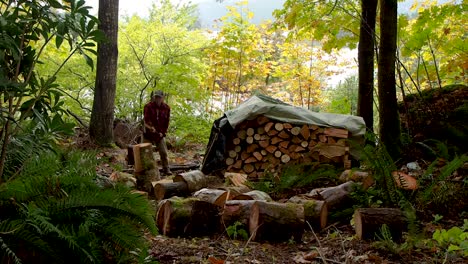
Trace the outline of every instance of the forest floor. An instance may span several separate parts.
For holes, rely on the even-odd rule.
[[[326,228],[317,233],[309,230],[305,232],[300,242],[288,241],[279,243],[255,242],[247,239],[243,240],[232,239],[226,233],[208,237],[182,238],[172,238],[160,235],[146,237],[151,241],[150,256],[160,264],[184,263],[231,264],[243,263],[329,263],[468,263],[468,259],[458,255],[449,254],[445,251],[424,242],[430,235],[436,228],[447,228],[463,225],[463,219],[444,219],[440,221],[425,220],[421,225],[421,232],[426,234],[426,239],[418,241],[419,245],[409,249],[406,244],[398,244],[391,241],[366,241],[360,240],[356,237],[350,219],[328,224]],[[99,174],[109,175],[112,171],[122,169],[125,162],[126,150],[118,149],[107,149],[100,152],[97,157],[104,160],[97,169]],[[172,149],[169,154],[170,164],[182,164],[195,161],[201,162],[204,146],[194,144],[182,149]],[[457,177],[466,179],[467,175],[457,175]]]

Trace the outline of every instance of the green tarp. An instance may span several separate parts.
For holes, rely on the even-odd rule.
[[[246,120],[255,119],[258,115],[263,115],[271,119],[298,125],[303,124],[312,124],[324,127],[346,128],[351,134],[350,139],[359,144],[364,143],[364,135],[366,130],[364,121],[362,117],[348,115],[325,113],[318,113],[299,107],[292,106],[275,99],[265,96],[253,96],[234,109],[227,111],[224,116],[215,121],[212,130],[202,169],[203,173],[209,173],[224,168],[224,155],[226,142],[230,137],[236,126]],[[359,152],[355,149],[351,147],[350,153],[356,158],[359,158]]]

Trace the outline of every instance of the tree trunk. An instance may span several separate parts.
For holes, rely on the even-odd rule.
[[[260,201],[256,201],[252,206],[249,222],[249,231],[253,241],[267,240],[268,241],[286,241],[293,237],[295,241],[301,241],[304,230],[304,209],[302,205],[291,203],[286,204]]]
[[[368,131],[373,131],[373,101],[374,79],[374,49],[375,35],[376,13],[378,0],[361,0],[361,13],[360,32],[358,49],[359,75],[358,109],[357,114],[363,118],[367,127]]]
[[[111,0],[99,0],[99,4],[98,17],[100,22],[98,27],[104,33],[106,40],[98,44],[98,50],[96,76],[93,106],[90,123],[89,131],[91,139],[99,145],[107,146],[113,143],[114,100],[115,102],[117,68],[118,48],[117,44],[118,28],[118,17],[119,1]]]
[[[234,197],[233,200],[255,200],[271,202],[272,200],[272,199],[267,193],[257,190],[252,190],[254,191],[247,192]]]
[[[356,210],[354,214],[355,228],[356,233],[359,239],[375,239],[378,237],[376,235],[382,236],[381,230],[384,223],[387,226],[394,241],[399,241],[402,237],[402,231],[406,229],[406,219],[400,209],[392,208],[361,208]]]
[[[395,160],[400,156],[401,150],[400,125],[396,93],[395,67],[397,38],[397,0],[380,0],[380,25],[381,29],[379,50],[378,73],[378,85],[379,107],[380,109],[379,114],[380,118],[379,125],[380,138],[383,144],[386,148],[391,157]]]

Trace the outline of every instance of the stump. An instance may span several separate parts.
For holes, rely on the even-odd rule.
[[[229,196],[229,191],[222,190],[212,189],[203,188],[193,194],[194,197],[200,199],[200,200],[208,202],[218,206],[223,207]]]
[[[355,211],[354,215],[355,227],[356,235],[361,239],[375,239],[377,235],[381,236],[381,229],[383,224],[387,225],[390,232],[394,241],[398,241],[401,240],[403,230],[406,230],[406,219],[403,214],[401,210],[396,208],[360,208]]]
[[[190,221],[191,216],[192,212],[192,207],[193,203],[198,200],[191,198],[185,199],[178,197],[172,197],[172,198],[164,200],[160,202],[159,207],[156,218],[156,223],[160,233],[166,236],[174,237],[181,236],[188,236],[189,234],[187,228]]]
[[[301,241],[304,230],[304,209],[302,205],[291,203],[284,203],[286,204],[272,202],[256,201],[252,204],[249,222],[249,231],[251,235],[251,239],[254,241],[260,241],[264,240],[271,241],[285,241],[294,238],[295,241]]]
[[[197,191],[203,188],[207,187],[208,183],[205,175],[199,170],[195,170],[176,175],[173,180],[175,182],[184,182],[187,184],[189,192],[192,193]]]
[[[157,183],[154,187],[154,194],[157,201],[169,198],[173,196],[185,197],[189,195],[190,193],[188,190],[188,185],[184,182],[169,182],[165,183]]]
[[[266,193],[258,190],[254,190],[252,191],[235,196],[232,200],[255,200],[271,202],[272,200],[272,198]]]
[[[287,201],[293,203],[302,204],[304,208],[304,215],[305,219],[312,227],[314,231],[319,231],[327,225],[328,211],[327,203],[325,201],[321,201],[306,197],[307,196],[294,196]],[[307,224],[305,226],[306,230],[309,228]]]
[[[224,210],[221,219],[222,223],[222,227],[226,228],[232,225],[239,221],[242,225],[240,228],[245,228],[243,229],[248,230],[249,221],[250,217],[250,211],[252,206],[255,201],[253,200],[231,200],[226,202],[224,206]]]
[[[153,156],[152,143],[143,143],[134,146],[133,148],[135,167],[134,174],[137,181],[137,186],[139,190],[145,191],[150,194],[153,194],[153,187],[151,183],[152,181],[156,181],[160,179],[159,170]]]

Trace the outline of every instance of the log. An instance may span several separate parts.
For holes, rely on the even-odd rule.
[[[341,182],[353,181],[356,182],[361,182],[364,189],[367,189],[374,184],[374,181],[372,176],[368,173],[369,172],[349,170],[350,169],[343,171],[339,178]]]
[[[262,135],[266,132],[265,131],[264,127],[258,127],[257,130],[257,134]]]
[[[272,154],[276,151],[277,147],[278,146],[271,145],[265,148],[265,149],[268,153]]]
[[[247,136],[252,136],[256,133],[255,132],[254,128],[248,128],[246,131]]]
[[[301,129],[300,135],[301,134],[304,140],[308,140],[310,136],[310,131],[308,125],[303,125]]]
[[[245,139],[247,135],[245,130],[239,130],[237,133],[237,137],[241,139]]]
[[[228,151],[228,156],[231,158],[236,158],[237,156],[237,152],[235,150],[232,150]]]
[[[284,130],[282,131],[278,134],[278,138],[279,137],[283,139],[289,139],[290,137],[290,135]]]
[[[305,220],[310,224],[314,231],[319,231],[327,226],[328,212],[327,202],[323,201],[316,200],[305,195],[295,196],[290,198],[287,202],[293,203],[302,204],[304,208],[304,214]],[[305,228],[306,230],[309,228],[306,222]]]
[[[248,153],[251,153],[255,151],[258,147],[258,145],[256,144],[250,144],[252,145],[248,145],[246,149],[247,154]]]
[[[242,160],[236,160],[236,162],[231,166],[236,169],[240,169],[242,166]]]
[[[264,128],[265,132],[266,132],[268,133],[274,125],[276,123],[271,122],[267,122],[269,123],[265,124]]]
[[[288,163],[291,159],[291,157],[287,154],[283,154],[281,157],[281,162],[284,163]]]
[[[275,137],[271,139],[271,144],[276,145],[280,142],[281,142],[284,140],[278,137]]]
[[[166,183],[157,183],[154,187],[154,192],[156,199],[156,200],[161,201],[159,200],[167,199],[173,196],[185,197],[186,196],[190,195],[187,184],[184,182],[168,182]]]
[[[192,210],[192,206],[196,199],[192,198],[185,199],[178,197],[172,197],[172,198],[164,200],[160,202],[156,217],[156,222],[159,232],[164,235],[173,237],[182,236],[188,236],[187,229],[188,224],[190,220]]]
[[[249,221],[249,231],[251,235],[251,239],[254,241],[260,241],[264,240],[271,241],[283,241],[291,239],[292,236],[296,242],[301,240],[304,230],[304,209],[302,205],[291,203],[286,204],[270,202],[256,201],[251,207]]]
[[[233,197],[233,200],[257,200],[271,202],[272,200],[272,198],[266,193],[258,190],[254,190],[249,192],[241,194],[237,196]]]
[[[334,137],[343,138],[348,138],[348,130],[339,128],[325,128],[323,133],[326,135]]]
[[[346,206],[350,199],[350,194],[354,189],[355,183],[351,181],[347,182],[337,186],[317,189],[312,190],[309,195],[317,199],[326,201],[328,206],[328,210],[335,210],[338,208],[342,208]]]
[[[275,123],[274,127],[276,131],[282,131],[284,128],[283,124],[281,123]]]
[[[251,136],[247,136],[246,141],[248,144],[252,144],[254,142],[254,138]]]
[[[226,165],[230,166],[230,165],[234,164],[235,160],[232,158],[227,158],[225,162],[226,164]]]
[[[193,170],[195,171],[191,171],[179,174],[176,175],[173,180],[175,182],[184,182],[187,184],[189,192],[193,193],[203,188],[207,187],[208,183],[208,180],[206,176],[199,170]]]
[[[300,138],[296,136],[293,136],[291,140],[292,143],[296,144],[300,144],[303,140]]]
[[[245,164],[253,163],[257,161],[257,158],[253,156],[250,157],[245,160],[244,161]]]
[[[249,221],[250,217],[251,209],[252,205],[257,201],[253,200],[230,200],[225,203],[223,212],[221,217],[222,225],[225,228],[235,224],[236,222],[240,222],[241,224],[240,228],[245,229],[243,230],[248,230]]]
[[[284,129],[285,129],[289,130],[293,128],[293,125],[289,123],[283,123],[283,125]]]
[[[198,201],[193,202],[192,207],[189,223],[187,226],[188,233],[192,236],[208,236],[212,235],[216,233],[220,230],[221,226],[221,218],[223,207],[218,206],[214,204],[204,201],[200,201],[196,200]]]
[[[283,154],[280,150],[276,150],[274,153],[274,155],[276,158],[280,158]]]
[[[244,183],[245,183],[247,179],[247,174],[229,172],[225,172],[224,175],[225,179],[227,179],[232,185],[237,186],[245,186]]]
[[[228,200],[233,200],[234,197],[241,194],[246,193],[251,191],[251,189],[246,186],[226,186],[228,187],[223,187],[219,189],[227,191],[229,192],[229,195]],[[244,176],[247,177],[247,175]]]
[[[234,147],[234,151],[238,153],[241,152],[242,148],[241,146],[237,145]]]
[[[278,134],[280,132],[276,131],[278,130],[272,129],[268,131],[267,134],[269,136],[274,136]]]
[[[241,139],[236,137],[236,138],[233,139],[233,144],[235,145],[239,145],[241,143]]]
[[[263,148],[267,148],[270,144],[269,140],[262,140],[258,142],[259,146]]]
[[[253,153],[253,155],[257,160],[258,161],[262,160],[263,156],[260,152],[257,151]]]
[[[269,122],[271,120],[267,117],[262,115],[259,115],[257,118],[257,123],[260,125],[262,125]]]
[[[257,141],[261,140],[261,135],[259,134],[254,134],[253,138],[254,138],[255,141]]]
[[[291,127],[290,133],[295,136],[299,135],[301,131],[301,128],[299,127],[293,127],[292,129]]]
[[[355,211],[354,216],[355,228],[356,234],[359,239],[376,239],[377,235],[381,236],[381,230],[383,223],[387,226],[394,241],[400,241],[402,237],[402,231],[406,230],[406,219],[403,214],[401,210],[396,208],[360,208]]]
[[[287,148],[289,144],[289,141],[283,141],[279,143],[278,146],[283,148]]]
[[[196,198],[197,198],[202,201],[205,201],[218,206],[223,207],[229,196],[229,191],[214,189],[210,189],[204,188],[192,194]]]
[[[158,166],[157,168],[156,162],[153,156],[153,151],[151,143],[144,143],[135,145],[133,149],[135,165],[134,175],[137,180],[137,188],[148,193],[148,194],[153,195],[153,187],[151,182],[160,180],[160,176]]]
[[[309,142],[307,141],[303,141],[299,144],[304,148],[307,148],[309,146]]]
[[[255,170],[254,165],[250,164],[245,164],[243,168],[244,172],[249,173],[251,173]]]

